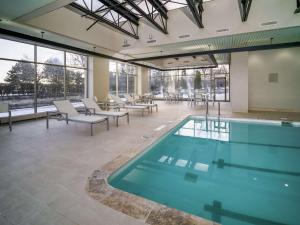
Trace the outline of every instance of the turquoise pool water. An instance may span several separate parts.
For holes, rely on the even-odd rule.
[[[258,224],[262,225],[275,224],[289,224],[300,225],[300,127],[295,127],[248,122],[234,122],[188,118],[179,125],[168,134],[153,145],[144,153],[123,167],[109,178],[110,185],[119,189],[186,212],[218,222],[225,225],[235,225]]]

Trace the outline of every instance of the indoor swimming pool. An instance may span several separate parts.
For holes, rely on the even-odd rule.
[[[273,224],[299,224],[300,218],[300,162],[300,127],[296,125],[284,124],[277,122],[208,119],[192,117],[188,117],[176,127],[138,156],[109,177],[109,183],[114,187],[176,209],[226,225],[235,225],[258,224],[264,225]]]

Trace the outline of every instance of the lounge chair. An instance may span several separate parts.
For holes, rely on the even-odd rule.
[[[12,120],[11,111],[9,109],[9,105],[8,103],[0,102],[0,125],[2,121],[1,120],[2,118],[6,119],[7,118],[8,120],[9,130],[12,131]]]
[[[146,106],[150,107],[151,112],[152,112],[152,108],[155,107],[156,109],[156,113],[158,110],[158,104],[152,103],[141,103],[137,102],[140,101],[135,99],[130,95],[128,94],[124,94],[124,96],[128,101],[129,102],[132,104],[136,106]]]
[[[91,136],[93,136],[93,125],[96,124],[107,121],[106,122],[107,128],[108,131],[109,129],[109,124],[108,117],[92,115],[89,115],[79,114],[69,100],[63,100],[59,101],[53,101],[54,104],[57,109],[59,114],[61,115],[60,119],[65,120],[68,125],[69,120],[70,121],[82,123],[86,123],[90,124],[91,128]],[[49,127],[49,121],[51,113],[47,111],[47,130]]]
[[[108,98],[112,100],[121,108],[123,108],[127,110],[131,109],[134,110],[141,110],[142,114],[143,117],[145,110],[147,110],[149,114],[150,112],[150,108],[149,106],[133,105],[128,105],[124,102],[122,100],[120,97],[110,94],[109,93]]]
[[[84,98],[86,99],[82,99],[82,101],[84,104],[86,108],[92,115],[96,115],[112,117],[115,119],[116,119],[116,124],[118,127],[118,123],[119,117],[127,116],[127,121],[129,124],[129,113],[127,112],[122,112],[106,111],[102,110],[95,101],[91,98]]]

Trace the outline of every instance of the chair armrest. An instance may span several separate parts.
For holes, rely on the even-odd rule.
[[[87,114],[91,115],[91,114],[95,115],[95,113],[96,109],[94,108],[86,108],[86,116]]]

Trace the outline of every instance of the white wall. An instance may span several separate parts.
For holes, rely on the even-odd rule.
[[[300,111],[300,48],[290,48],[286,49],[251,52],[249,54],[249,109],[254,110],[266,110],[289,111]],[[278,73],[279,83],[268,83],[268,73]]]
[[[240,52],[238,53],[232,53],[231,56],[230,77],[230,89],[231,93],[230,94],[232,111],[235,112],[248,112],[248,52]]]

